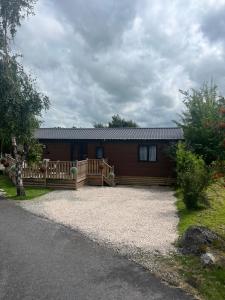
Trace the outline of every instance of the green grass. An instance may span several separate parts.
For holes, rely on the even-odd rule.
[[[202,299],[213,300],[225,300],[225,266],[222,267],[217,265],[209,267],[203,267],[198,257],[190,256],[185,256],[177,256],[176,259],[179,264],[181,268],[182,275],[187,283],[188,283],[197,290],[200,295]]]
[[[25,188],[26,196],[24,197],[17,197],[16,194],[16,189],[15,187],[7,176],[1,175],[0,176],[0,189],[2,189],[6,192],[6,196],[8,199],[19,200],[29,200],[43,195],[51,191],[49,190],[51,189],[43,188],[37,188],[27,187]]]
[[[180,269],[180,272],[185,280],[197,290],[204,299],[213,300],[225,300],[225,248],[223,254],[221,251],[220,255],[224,256],[224,262],[210,267],[203,267],[200,261],[199,257],[195,257],[190,255],[178,255],[176,259]],[[178,192],[178,197],[177,206],[180,219],[178,229],[181,236],[190,225],[200,225],[205,226],[218,233],[221,237],[225,238],[225,189],[223,186],[215,185],[208,190],[208,194],[210,203],[209,207],[195,211],[190,211],[186,209],[181,197]]]
[[[178,226],[179,234],[183,234],[186,229],[191,225],[200,225],[205,226],[213,230],[223,237],[225,238],[225,188],[220,185],[213,185],[208,191],[209,201],[210,207],[191,211],[187,210],[183,202],[180,194],[178,192],[178,197],[177,206],[180,218],[180,221]]]

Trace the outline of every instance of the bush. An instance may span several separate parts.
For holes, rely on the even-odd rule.
[[[29,165],[31,165],[41,161],[42,159],[43,149],[42,145],[35,140],[31,140],[26,150],[27,152],[26,160],[27,160]]]
[[[186,147],[183,143],[179,143],[177,147],[176,154],[176,164],[177,178],[177,182],[181,190],[183,196],[183,200],[185,204],[188,209],[194,209],[198,208],[202,204],[206,204],[208,203],[206,194],[206,190],[210,183],[210,173],[203,159],[190,151],[186,149]]]

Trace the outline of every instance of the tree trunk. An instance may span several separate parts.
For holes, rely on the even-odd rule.
[[[23,184],[22,175],[22,163],[19,161],[17,161],[16,166],[16,182],[17,196],[26,196],[25,191]]]
[[[23,184],[22,175],[22,168],[23,162],[22,155],[19,155],[17,149],[16,138],[14,137],[13,136],[12,141],[13,151],[14,157],[16,161],[16,182],[17,196],[26,196],[25,191]]]

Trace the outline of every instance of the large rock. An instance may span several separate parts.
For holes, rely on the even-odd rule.
[[[201,261],[204,266],[211,265],[213,265],[214,264],[216,260],[215,256],[211,253],[204,253],[206,254],[202,254],[201,257]]]
[[[215,245],[224,245],[225,247],[225,241],[214,232],[207,228],[202,226],[190,226],[183,235],[180,241],[180,245],[183,253],[186,254],[195,254],[199,255],[206,252],[208,247]]]

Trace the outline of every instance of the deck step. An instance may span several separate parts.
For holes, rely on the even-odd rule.
[[[114,187],[115,185],[115,181],[111,179],[109,179],[105,177],[104,178],[104,183],[105,183],[109,186]]]
[[[120,185],[144,185],[148,186],[155,185],[162,185],[169,186],[175,184],[176,180],[175,178],[159,177],[144,177],[138,176],[140,177],[130,176],[119,176],[117,177],[116,178],[116,183]]]

